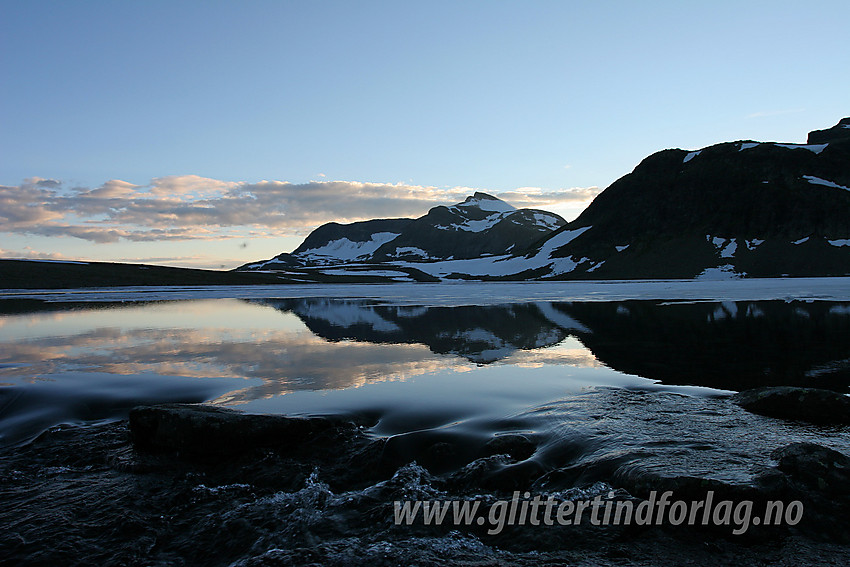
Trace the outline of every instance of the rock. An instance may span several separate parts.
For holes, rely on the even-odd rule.
[[[711,478],[689,475],[673,475],[667,476],[655,470],[636,464],[629,466],[625,466],[618,469],[612,478],[612,485],[625,489],[629,494],[644,499],[649,498],[653,492],[659,495],[668,491],[672,492],[676,499],[685,500],[704,500],[711,492],[716,500],[761,500],[765,496],[758,487],[753,484],[737,484]]]
[[[195,455],[224,456],[237,454],[253,449],[271,447],[283,449],[293,449],[311,442],[321,435],[334,432],[344,425],[353,430],[356,425],[325,417],[291,417],[275,415],[252,415],[229,409],[212,406],[185,404],[165,404],[154,406],[140,406],[130,410],[129,419],[131,438],[137,447],[149,450],[177,451]]]
[[[750,412],[773,417],[801,420],[816,423],[850,423],[850,398],[839,393],[828,390],[810,388],[788,387],[765,387],[740,392],[732,397],[732,401]]]
[[[795,443],[776,450],[770,455],[779,462],[778,467],[781,471],[810,488],[822,492],[845,494],[850,494],[850,457],[832,449],[812,443]]]
[[[497,435],[485,444],[482,451],[483,456],[488,456],[500,454],[507,454],[519,461],[527,459],[534,454],[536,448],[535,444],[523,435],[517,434]]]

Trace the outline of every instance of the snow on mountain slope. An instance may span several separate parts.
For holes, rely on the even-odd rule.
[[[562,232],[551,238],[532,257],[504,255],[493,257],[477,258],[430,262],[424,263],[401,263],[404,265],[417,268],[433,276],[444,278],[457,274],[481,277],[498,278],[514,275],[533,270],[541,270],[548,275],[559,275],[568,273],[576,268],[581,263],[588,261],[587,257],[576,261],[570,257],[562,258],[554,257],[553,252],[557,249],[568,244],[592,227],[583,227],[576,229]]]
[[[350,225],[329,224],[317,229],[290,255],[283,254],[273,260],[248,266],[242,269],[278,269],[292,264],[308,269],[332,266],[351,271],[390,266],[406,270],[413,279],[607,279],[820,276],[850,276],[850,127],[850,117],[831,128],[810,132],[806,144],[747,141],[721,143],[695,150],[667,149],[646,157],[634,170],[609,186],[571,223],[544,211],[516,208],[492,196],[478,192],[456,205],[435,207],[417,219],[374,220]]]
[[[813,176],[807,175],[803,175],[803,178],[807,180],[810,184],[820,185],[828,187],[841,189],[845,190],[850,191],[850,187],[844,186],[831,181],[826,180]]]
[[[254,270],[284,270],[290,268],[309,268],[325,266],[344,266],[353,263],[427,262],[502,256],[509,252],[524,252],[529,246],[566,223],[559,215],[532,209],[518,209],[500,199],[484,193],[476,192],[457,205],[434,207],[425,215],[416,219],[378,219],[345,225],[334,223],[323,225],[312,232],[298,248],[290,254],[282,254],[270,260],[249,264],[239,269]]]
[[[468,197],[462,203],[455,205],[455,207],[468,208],[474,207],[484,211],[500,213],[509,213],[517,210],[515,207],[497,198],[481,192],[477,192],[472,196]]]
[[[371,238],[366,241],[354,242],[345,237],[331,241],[321,247],[304,250],[301,254],[305,259],[309,259],[315,262],[325,262],[343,260],[353,260],[370,255],[382,245],[396,238],[401,233],[383,232],[370,234]]]

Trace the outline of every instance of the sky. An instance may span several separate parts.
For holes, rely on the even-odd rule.
[[[0,0],[0,257],[107,260],[225,269],[294,249],[309,231],[325,222],[420,216],[433,206],[458,202],[474,191],[485,191],[519,207],[542,208],[574,219],[595,195],[654,152],[667,148],[695,149],[730,140],[804,142],[808,131],[830,127],[850,113],[850,42],[847,38],[850,4],[846,0],[801,2],[769,1],[426,1],[80,1]]]

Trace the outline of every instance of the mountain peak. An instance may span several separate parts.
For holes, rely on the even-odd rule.
[[[485,193],[476,191],[473,195],[468,197],[461,203],[455,206],[464,207],[476,207],[484,211],[497,212],[508,212],[515,211],[516,208],[496,197]]]
[[[850,116],[842,119],[834,126],[828,129],[812,131],[808,135],[807,144],[818,144],[842,141],[850,139]]]

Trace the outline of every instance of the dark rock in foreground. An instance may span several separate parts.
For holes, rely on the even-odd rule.
[[[832,391],[812,388],[784,387],[766,387],[743,391],[732,397],[734,402],[750,412],[771,417],[794,419],[816,423],[850,423],[850,398],[844,395]]]
[[[137,447],[149,450],[177,451],[194,455],[233,455],[257,448],[292,449],[315,440],[320,435],[333,433],[339,429],[354,429],[355,425],[338,419],[321,417],[291,417],[276,415],[254,415],[220,407],[186,404],[164,404],[155,406],[142,406],[134,408],[129,415],[131,438]]]
[[[850,457],[832,449],[811,443],[795,443],[776,450],[772,456],[778,460],[778,468],[788,475],[809,487],[819,491],[844,494],[850,493]]]
[[[469,446],[470,456],[496,449],[497,455],[479,458],[455,472],[436,475],[413,463],[382,471],[380,465],[387,443],[358,436],[359,428],[341,419],[273,419],[213,407],[172,404],[133,410],[135,440],[180,439],[196,450],[194,435],[206,435],[211,441],[232,440],[226,428],[269,436],[277,444],[279,435],[306,431],[305,436],[287,437],[293,451],[265,450],[213,461],[179,458],[172,453],[138,451],[128,442],[126,422],[53,428],[31,444],[0,451],[0,534],[1,564],[112,565],[399,565],[615,565],[671,567],[686,559],[693,565],[846,565],[848,497],[833,488],[833,482],[846,484],[847,456],[810,443],[793,444],[775,452],[782,471],[775,470],[775,487],[761,495],[787,503],[802,499],[806,511],[799,526],[769,526],[730,536],[731,525],[708,529],[691,525],[597,526],[585,520],[579,525],[506,525],[502,534],[488,535],[488,525],[410,525],[394,523],[394,500],[479,500],[488,505],[526,488],[544,497],[587,501],[599,495],[605,500],[612,487],[605,484],[564,486],[554,491],[538,491],[532,481],[542,475],[507,455],[506,449],[530,449],[536,438],[512,433],[485,448]],[[637,475],[649,491],[675,490],[674,499],[688,499],[705,489],[716,490],[715,500],[753,498],[759,515],[759,495],[701,477],[669,477]],[[642,503],[618,488],[613,500]],[[809,469],[822,466],[814,475],[827,483],[805,479]],[[611,469],[597,480],[616,480]],[[503,475],[513,470],[518,486]],[[431,444],[441,453],[450,443]]]

